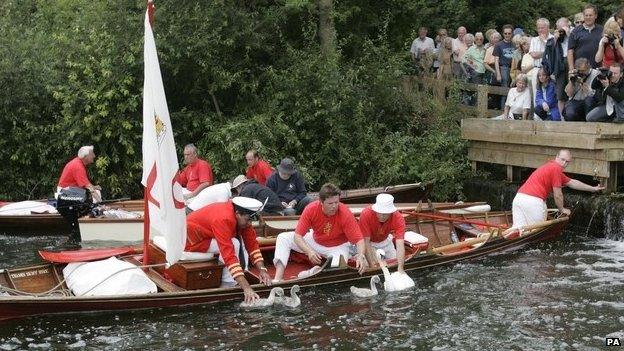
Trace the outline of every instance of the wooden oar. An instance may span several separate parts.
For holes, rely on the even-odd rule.
[[[113,256],[142,253],[143,251],[141,247],[127,246],[126,247],[106,248],[82,249],[78,250],[53,252],[51,251],[38,251],[40,256],[45,260],[54,263],[65,263],[89,261],[99,260],[111,257]]]
[[[476,238],[466,239],[466,240],[451,244],[435,248],[430,251],[435,254],[440,253],[451,250],[455,250],[481,243],[486,241],[490,238],[491,234],[487,232],[486,234]]]
[[[497,228],[506,229],[507,227],[506,225],[490,223],[482,221],[473,220],[460,218],[456,217],[432,214],[419,212],[408,212],[409,214],[414,216],[421,217],[429,219],[434,219],[450,221],[450,222],[463,223],[471,224],[486,227],[493,227]]]
[[[506,237],[507,237],[514,232],[517,231],[521,233],[524,231],[528,231],[545,227],[554,224],[570,220],[568,216],[563,216],[558,218],[550,220],[543,221],[528,225],[516,228],[513,227],[506,230],[501,234]]]

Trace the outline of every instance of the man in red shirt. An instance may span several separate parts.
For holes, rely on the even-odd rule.
[[[210,204],[188,215],[187,220],[187,238],[185,251],[219,253],[219,260],[228,268],[223,271],[222,282],[227,283],[236,282],[244,291],[246,303],[259,298],[250,286],[244,275],[244,262],[242,266],[239,257],[244,256],[240,246],[241,237],[252,264],[260,270],[260,281],[266,285],[271,285],[271,279],[267,272],[256,237],[256,233],[251,224],[251,218],[262,209],[262,203],[254,199],[243,197],[235,197],[231,201]]]
[[[406,225],[404,217],[396,208],[393,203],[394,199],[391,194],[381,194],[377,195],[375,204],[367,207],[361,212],[359,220],[359,225],[366,243],[367,253],[367,258],[371,266],[376,260],[376,249],[380,249],[384,250],[386,259],[392,259],[397,258],[398,268],[398,272],[404,272],[405,251],[404,240]],[[396,243],[396,250],[393,242],[393,237]]]
[[[212,185],[214,181],[211,165],[206,161],[199,158],[197,152],[197,148],[192,144],[187,144],[184,149],[184,162],[186,166],[183,170],[178,173],[178,182],[185,188],[184,195],[185,199],[190,199],[198,195],[205,188]]]
[[[87,189],[91,192],[93,199],[96,203],[101,201],[101,187],[98,185],[93,185],[88,178],[86,167],[94,162],[95,156],[93,146],[82,146],[78,152],[77,157],[68,162],[64,167],[57,185],[57,194],[62,188],[71,187],[78,187]]]
[[[319,199],[306,206],[299,220],[295,232],[287,232],[279,234],[277,238],[274,259],[276,270],[274,281],[281,281],[290,256],[291,249],[306,254],[311,262],[317,265],[321,264],[321,255],[338,260],[342,255],[346,260],[349,256],[350,243],[357,246],[356,265],[361,274],[366,266],[365,251],[365,243],[355,217],[347,206],[339,202],[340,188],[330,183],[325,183],[319,191]]]
[[[573,189],[583,191],[595,192],[605,189],[601,185],[591,186],[579,181],[566,176],[563,171],[572,160],[572,156],[569,150],[560,150],[555,159],[550,161],[536,169],[519,189],[513,201],[512,207],[513,219],[513,227],[517,228],[546,220],[547,216],[547,211],[546,200],[550,193],[553,192],[555,204],[560,212],[566,215],[572,213],[569,209],[564,207],[564,199],[562,191],[562,187],[567,186]]]
[[[271,174],[273,172],[273,168],[264,160],[260,158],[258,151],[253,149],[248,151],[246,155],[246,160],[248,167],[245,174],[248,179],[254,179],[261,185],[266,186],[267,179]]]

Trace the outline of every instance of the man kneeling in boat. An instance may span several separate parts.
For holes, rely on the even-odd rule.
[[[314,201],[305,207],[294,232],[287,232],[279,234],[277,238],[274,259],[276,270],[274,281],[279,281],[283,279],[284,272],[289,260],[291,249],[306,254],[311,262],[316,265],[321,265],[321,256],[330,256],[338,263],[341,255],[346,260],[349,256],[350,243],[357,245],[356,266],[361,274],[366,266],[365,251],[365,243],[356,219],[348,207],[339,201],[340,189],[331,183],[325,183],[319,191],[319,200]]]
[[[93,146],[82,146],[78,151],[77,156],[65,165],[62,172],[57,186],[56,193],[57,195],[61,189],[69,187],[77,187],[89,190],[95,203],[101,202],[101,187],[98,185],[93,185],[88,178],[86,167],[94,162],[95,156]]]
[[[605,189],[601,185],[592,186],[566,176],[563,171],[572,161],[572,156],[569,150],[560,150],[555,159],[550,161],[536,169],[519,189],[513,201],[512,207],[513,221],[513,228],[518,228],[547,220],[547,209],[546,200],[551,191],[553,192],[555,204],[560,212],[565,215],[570,215],[571,211],[564,207],[564,199],[562,191],[562,187],[566,186],[576,190],[595,192]]]
[[[271,285],[271,279],[264,264],[263,258],[256,237],[256,233],[251,224],[251,220],[262,207],[262,203],[254,199],[243,197],[235,197],[231,201],[210,204],[192,213],[187,216],[187,239],[185,251],[219,253],[219,259],[228,269],[223,271],[222,282],[227,283],[237,283],[244,290],[245,301],[249,302],[259,298],[250,286],[244,275],[245,253],[239,241],[241,237],[253,265],[258,268],[260,281],[266,285]]]
[[[395,198],[391,195],[382,193],[377,195],[375,204],[367,207],[361,212],[359,220],[359,225],[366,243],[368,261],[372,266],[376,260],[376,250],[380,249],[384,250],[386,259],[397,259],[398,269],[399,272],[404,272],[405,251],[404,240],[406,226],[405,219],[395,206],[393,202]],[[393,244],[393,237],[395,241]]]

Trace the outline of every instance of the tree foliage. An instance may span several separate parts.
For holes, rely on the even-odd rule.
[[[257,147],[274,166],[284,156],[293,156],[313,190],[330,180],[346,188],[438,179],[437,197],[447,199],[459,196],[461,180],[468,170],[464,144],[459,137],[459,113],[455,103],[439,104],[425,92],[406,94],[401,87],[402,77],[411,71],[407,50],[418,26],[457,28],[461,23],[473,31],[509,22],[530,24],[541,14],[554,17],[579,11],[563,0],[550,3],[509,0],[498,2],[459,0],[424,1],[402,0],[374,1],[334,0],[332,14],[335,26],[335,55],[323,56],[320,49],[318,0],[218,0],[210,2],[158,0],[154,28],[163,77],[178,148],[192,141],[213,165],[217,180],[225,181],[244,170],[244,151]],[[99,158],[89,170],[92,181],[103,186],[107,197],[140,196],[141,156],[142,60],[144,1],[117,0],[96,2],[84,0],[9,0],[0,3],[0,126],[1,199],[41,198],[51,195],[63,165],[74,156],[81,145],[94,144]]]

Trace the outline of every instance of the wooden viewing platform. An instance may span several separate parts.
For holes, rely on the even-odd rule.
[[[624,124],[585,122],[572,122],[520,120],[493,120],[488,117],[500,115],[503,111],[488,108],[488,97],[492,95],[496,96],[507,95],[509,88],[485,85],[478,85],[454,81],[437,80],[430,77],[409,76],[403,79],[403,88],[408,95],[413,88],[430,89],[435,99],[445,100],[449,89],[453,86],[464,92],[472,92],[476,99],[474,106],[462,106],[467,118],[462,119],[461,128],[461,137],[469,142],[468,157],[472,163],[473,170],[477,170],[478,162],[503,165],[507,167],[507,179],[515,182],[518,168],[537,168],[548,160],[553,159],[559,149],[570,149],[574,160],[566,169],[566,173],[586,175],[599,179],[610,193],[618,190],[618,176],[624,176]]]
[[[507,165],[507,179],[514,181],[514,167],[536,168],[555,156],[559,149],[570,149],[574,161],[566,168],[566,172],[591,176],[599,179],[602,185],[606,186],[608,191],[615,192],[618,186],[618,175],[622,172],[621,168],[624,161],[624,125],[605,123],[498,120],[484,119],[463,119],[461,125],[462,138],[469,141],[468,157],[472,162],[473,170],[476,170],[478,162]]]

